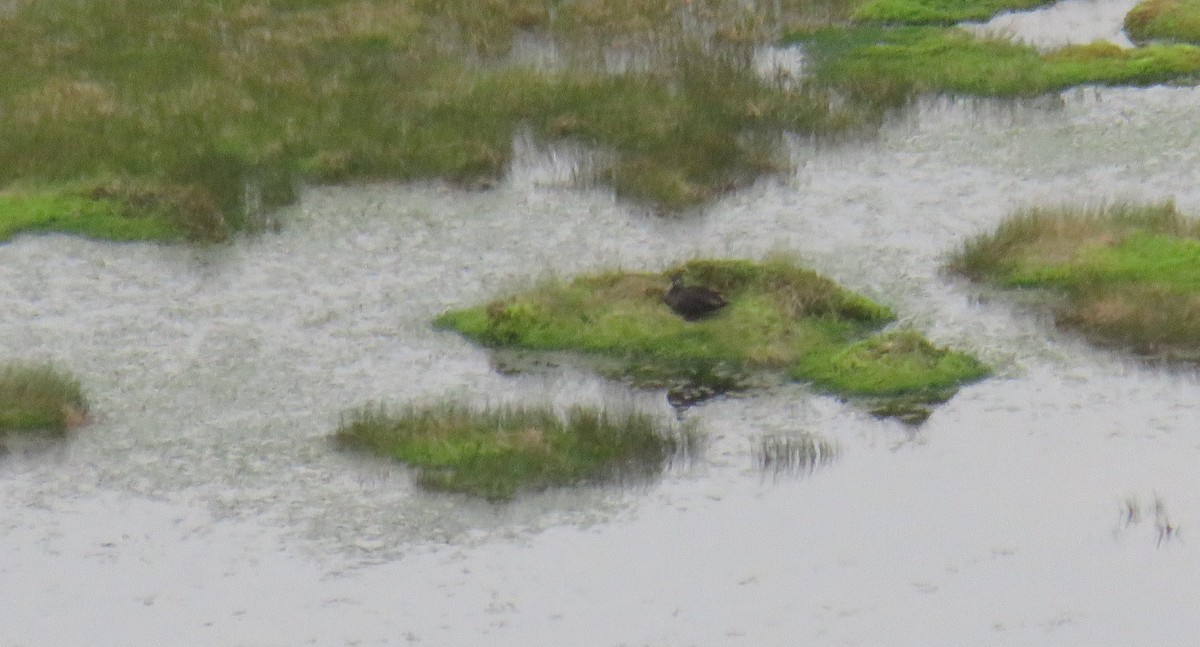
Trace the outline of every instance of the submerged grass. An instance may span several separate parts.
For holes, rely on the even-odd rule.
[[[800,434],[784,436],[769,435],[759,438],[753,450],[754,461],[760,471],[773,476],[807,474],[835,460],[841,451],[837,443],[811,433],[805,432]]]
[[[87,404],[78,380],[57,369],[41,365],[15,364],[0,365],[0,436],[13,432],[36,432],[62,436],[68,430],[83,423],[87,413]]]
[[[1057,321],[1101,343],[1128,347],[1145,354],[1200,359],[1200,223],[1179,213],[1171,201],[1157,204],[1122,204],[1093,207],[1030,208],[1012,215],[993,233],[970,240],[951,262],[950,269],[974,280],[1015,288],[1048,288],[1066,296],[1057,310]]]
[[[597,408],[573,407],[563,416],[550,407],[518,406],[494,407],[478,410],[457,403],[447,402],[425,407],[409,405],[393,413],[374,405],[349,413],[334,436],[341,447],[364,450],[407,463],[417,469],[417,483],[432,489],[468,493],[494,500],[511,500],[519,491],[608,480],[643,479],[658,473],[670,459],[695,447],[694,431],[661,425],[652,415],[631,411],[613,415]]]
[[[780,257],[760,263],[741,260],[694,260],[660,273],[614,272],[546,282],[532,290],[479,306],[445,313],[435,323],[489,346],[543,350],[571,350],[618,360],[628,376],[658,385],[674,377],[691,383],[711,375],[723,380],[740,373],[762,371],[789,372],[797,379],[813,381],[840,395],[908,396],[979,379],[987,370],[963,357],[921,342],[915,333],[888,334],[858,346],[895,317],[888,308],[842,288],[826,278]],[[674,314],[662,301],[670,272],[683,271],[685,283],[703,285],[721,292],[730,303],[714,316],[692,323]],[[715,391],[727,390],[728,383],[704,384]]]
[[[1135,6],[1126,16],[1124,23],[1125,31],[1134,42],[1160,41],[1175,41],[1200,44],[1200,0],[1145,0]]]
[[[1032,47],[1000,38],[979,37],[957,28],[864,26],[850,29],[821,28],[796,31],[789,38],[804,45],[813,58],[812,73],[814,80],[870,103],[895,106],[920,93],[948,93],[1004,97],[1032,96],[1085,84],[1145,86],[1173,81],[1191,81],[1200,71],[1200,48],[1186,44],[1159,44],[1127,50],[1106,42],[1069,46],[1043,54]]]
[[[787,165],[778,143],[784,130],[807,133],[845,130],[875,118],[867,110],[832,108],[826,91],[760,79],[754,72],[753,47],[739,39],[762,40],[766,29],[743,27],[755,11],[721,4],[666,0],[647,2],[454,0],[450,2],[368,0],[315,2],[249,0],[157,2],[146,0],[50,0],[20,4],[0,19],[0,188],[19,182],[35,195],[64,195],[76,186],[104,184],[114,176],[166,197],[180,194],[207,219],[169,218],[175,227],[146,227],[135,234],[103,224],[66,228],[92,236],[220,238],[246,226],[249,215],[293,200],[295,182],[439,178],[470,186],[488,185],[504,172],[515,132],[531,129],[545,141],[577,140],[605,154],[591,179],[614,187],[620,195],[668,210],[686,209]],[[600,33],[634,34],[650,43],[647,63],[614,72],[597,63],[541,71],[506,59],[517,36],[533,34],[567,50],[586,40],[600,62],[611,44]],[[162,204],[134,201],[124,209],[154,221]],[[110,221],[103,205],[73,212]],[[48,228],[72,219],[66,216],[43,223]]]

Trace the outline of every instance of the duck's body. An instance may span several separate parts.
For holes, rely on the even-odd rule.
[[[684,286],[682,273],[671,274],[671,287],[664,293],[663,302],[682,318],[688,321],[695,321],[703,318],[719,310],[727,304],[725,298],[716,291],[700,286]]]

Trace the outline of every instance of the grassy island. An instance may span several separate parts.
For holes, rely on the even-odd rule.
[[[1145,0],[1134,7],[1126,16],[1124,23],[1125,29],[1130,38],[1136,42],[1159,41],[1173,41],[1200,44],[1200,0]]]
[[[681,382],[710,382],[714,391],[728,390],[742,373],[781,372],[835,394],[854,397],[943,401],[961,384],[983,378],[989,369],[964,354],[935,347],[913,332],[878,332],[895,318],[890,309],[840,287],[832,281],[782,258],[758,263],[741,260],[693,260],[662,273],[614,272],[543,283],[535,289],[478,306],[444,313],[435,323],[487,346],[536,350],[570,350],[618,363],[617,373],[645,385]],[[728,299],[728,305],[708,318],[693,322],[677,316],[662,301],[670,273],[682,272],[686,282],[715,289]]]
[[[11,432],[34,432],[53,435],[64,435],[69,429],[82,425],[86,417],[87,405],[77,380],[56,369],[39,365],[7,364],[0,366],[0,437]]]
[[[694,431],[663,425],[647,414],[634,412],[612,415],[596,408],[574,407],[562,415],[549,407],[513,406],[476,410],[452,402],[425,407],[409,406],[392,413],[380,407],[367,407],[351,413],[336,432],[334,441],[343,448],[362,450],[401,461],[415,467],[418,484],[431,489],[468,493],[494,500],[509,500],[520,491],[609,480],[642,479],[658,473],[670,459],[695,447]]]
[[[943,93],[1001,97],[1033,96],[1086,84],[1143,86],[1175,81],[1186,81],[1200,73],[1200,47],[1180,44],[1159,44],[1127,49],[1103,41],[1082,45],[1071,45],[1044,54],[1032,47],[1000,38],[980,37],[958,28],[861,26],[848,28],[821,28],[796,31],[788,39],[802,44],[813,59],[812,80],[872,103],[897,104],[916,94]]]
[[[1014,214],[994,232],[969,241],[951,262],[951,269],[971,279],[1005,287],[1043,289],[1058,298],[1047,299],[1060,325],[1079,331],[1098,343],[1129,348],[1145,355],[1200,360],[1200,221],[1183,217],[1170,202],[1145,205],[1115,205],[1093,208],[1068,207],[1027,209]]]

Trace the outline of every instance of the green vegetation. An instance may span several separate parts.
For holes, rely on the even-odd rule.
[[[476,410],[450,402],[426,407],[408,406],[392,414],[379,407],[367,407],[351,413],[335,434],[335,441],[344,448],[364,450],[404,462],[416,468],[418,484],[433,489],[468,493],[494,500],[509,500],[520,490],[534,490],[549,487],[616,479],[645,478],[658,473],[669,459],[694,448],[696,439],[692,430],[666,427],[647,414],[630,411],[616,416],[595,408],[573,407],[563,416],[548,407],[513,406]]]
[[[951,269],[972,279],[1015,288],[1047,288],[1064,297],[1057,304],[1057,322],[1080,331],[1097,342],[1131,348],[1141,353],[1168,357],[1200,359],[1200,222],[1181,216],[1171,202],[1147,205],[1113,205],[1096,208],[1035,208],[1016,213],[991,234],[969,241],[951,263]]]
[[[1125,29],[1130,38],[1137,42],[1165,40],[1193,43],[1200,43],[1200,0],[1145,0],[1134,7],[1126,16],[1124,23]]]
[[[46,366],[18,364],[0,365],[0,437],[10,432],[36,431],[60,435],[84,422],[88,408],[78,381],[60,371]]]
[[[1032,96],[1085,84],[1114,85],[1148,85],[1188,79],[1200,72],[1200,48],[1187,45],[1155,45],[1127,50],[1106,42],[1069,46],[1042,55],[1032,47],[997,38],[980,38],[957,28],[915,27],[861,27],[848,29],[811,29],[793,33],[790,39],[804,44],[813,59],[812,76],[818,82],[870,103],[899,105],[915,94],[942,92],[1005,97]]]
[[[947,389],[952,393],[962,382],[980,379],[988,374],[988,368],[972,357],[963,353],[936,347],[914,330],[902,330],[880,334],[845,347],[807,355],[792,369],[793,376],[837,393],[864,395],[908,395],[927,392],[931,395]]]
[[[685,0],[560,2],[556,0],[352,1],[251,0],[156,2],[149,0],[48,0],[17,5],[0,16],[0,188],[39,197],[28,205],[43,216],[18,214],[5,219],[103,237],[221,239],[253,222],[256,212],[293,201],[296,182],[440,178],[468,186],[488,186],[506,170],[515,133],[532,132],[541,142],[578,141],[598,152],[590,181],[609,184],[622,196],[668,210],[688,208],[788,165],[779,143],[782,132],[837,132],[873,120],[870,110],[832,109],[826,92],[757,78],[750,43],[763,41],[768,31],[755,8]],[[562,64],[542,70],[513,58],[514,38],[541,39],[561,52]],[[110,186],[138,187],[122,204],[80,204],[78,187]],[[605,69],[605,53],[615,40],[646,60],[617,71]],[[111,217],[115,208],[138,226]],[[688,31],[697,22],[712,28]]]
[[[230,233],[221,212],[199,189],[184,187],[139,188],[122,183],[113,182],[88,189],[33,192],[15,191],[0,193],[0,241],[6,240],[19,233],[51,231],[77,234],[89,237],[117,241],[159,241],[189,238],[195,240],[221,240]]]
[[[914,25],[930,24],[937,25],[949,25],[966,21],[984,21],[1001,12],[1025,10],[1048,4],[1054,0],[866,0],[853,11],[852,16],[856,22],[873,22]]]
[[[489,346],[543,350],[574,350],[616,361],[622,367],[609,373],[623,374],[642,384],[657,385],[675,379],[687,382],[707,382],[712,391],[727,390],[738,373],[761,371],[791,372],[794,378],[813,381],[833,393],[850,396],[911,397],[935,394],[943,401],[960,384],[982,378],[988,369],[964,356],[931,346],[914,333],[890,333],[863,341],[895,318],[891,311],[783,258],[759,263],[737,260],[694,260],[662,273],[613,272],[561,281],[549,281],[529,291],[476,307],[444,313],[435,323]],[[694,323],[681,319],[662,302],[668,274],[682,270],[687,284],[703,285],[721,292],[730,303],[715,315]]]

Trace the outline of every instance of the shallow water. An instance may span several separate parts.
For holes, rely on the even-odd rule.
[[[1089,347],[1008,299],[942,275],[946,254],[1022,205],[1173,197],[1183,212],[1199,215],[1200,90],[1080,90],[1032,103],[933,100],[887,126],[876,141],[816,148],[796,142],[794,175],[764,181],[690,218],[655,220],[602,192],[571,187],[576,154],[522,144],[508,181],[492,191],[469,193],[434,185],[313,188],[285,215],[283,232],[205,249],[97,243],[63,236],[22,237],[0,249],[0,358],[54,360],[81,376],[98,418],[62,447],[0,456],[0,602],[0,645],[284,645],[311,644],[539,645],[1192,645],[1200,634],[1200,555],[1191,534],[1200,522],[1199,384],[1194,371],[1149,366]],[[662,392],[632,392],[566,366],[515,376],[496,373],[486,352],[427,324],[436,313],[520,288],[544,276],[615,267],[657,269],[694,255],[759,256],[787,251],[843,284],[885,302],[933,340],[977,353],[999,368],[999,376],[965,389],[915,431],[792,384],[687,410],[711,439],[705,457],[648,487],[551,491],[501,506],[413,490],[403,469],[333,452],[326,441],[343,411],[358,404],[460,396],[480,401],[628,402],[671,416]],[[754,468],[757,439],[804,432],[838,443],[839,458],[802,477],[770,477]],[[1177,532],[1160,533],[1151,510],[1157,497]],[[1144,511],[1135,524],[1122,516],[1131,500]]]
[[[1061,0],[1042,8],[1030,11],[1001,13],[987,22],[964,25],[969,30],[984,35],[1008,37],[1044,50],[1055,49],[1066,45],[1090,43],[1094,41],[1106,41],[1128,48],[1134,45],[1123,31],[1124,17],[1140,0]]]

